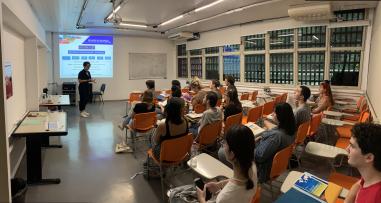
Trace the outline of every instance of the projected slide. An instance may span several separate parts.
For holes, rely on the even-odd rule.
[[[60,78],[77,78],[78,74],[83,68],[83,62],[88,60],[91,64],[90,70],[92,77],[113,77],[113,36],[95,36],[73,35],[59,35],[59,46],[60,68]]]

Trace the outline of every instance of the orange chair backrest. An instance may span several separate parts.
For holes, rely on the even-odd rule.
[[[293,145],[291,145],[283,149],[276,153],[273,159],[272,166],[270,174],[270,179],[273,180],[278,177],[284,172],[287,170],[288,163],[292,153],[293,147]]]
[[[312,135],[316,134],[317,131],[322,119],[322,114],[314,114],[310,122],[309,129],[307,134],[308,136],[312,136]]]
[[[364,98],[363,101],[359,109],[360,112],[367,111],[368,109],[368,105],[366,100]]]
[[[132,92],[134,93],[130,93],[129,98],[129,102],[140,101],[140,100],[142,93],[138,93],[134,92],[136,93]]]
[[[262,117],[263,106],[256,106],[258,107],[251,108],[248,113],[247,120],[247,122],[255,122],[253,123],[257,122],[258,119]]]
[[[219,90],[222,96],[223,94],[224,96],[225,90],[226,90],[224,86],[221,86],[219,89]]]
[[[275,100],[275,104],[277,104],[281,102],[282,96],[283,95],[278,95],[277,97],[276,95],[274,102]]]
[[[198,143],[201,145],[209,145],[215,143],[221,132],[222,126],[222,121],[218,121],[216,122],[210,123],[202,127],[199,133],[198,138]]]
[[[240,100],[249,100],[249,95],[250,97],[249,93],[243,93],[240,98]]]
[[[366,111],[364,111],[363,113],[362,111],[359,121],[360,123],[364,123],[368,121],[370,116],[370,113]]]
[[[306,138],[310,124],[310,121],[307,121],[299,125],[296,136],[295,143],[294,141],[295,146],[296,146],[303,143],[305,138]]]
[[[281,102],[286,102],[287,101],[288,93],[283,93],[281,96]]]
[[[196,104],[194,107],[194,109],[195,113],[200,114],[198,113],[202,113],[206,110],[206,106],[202,104]]]
[[[225,122],[225,127],[224,132],[226,133],[230,128],[232,126],[236,124],[241,124],[242,120],[242,113],[240,113],[238,114],[232,115],[227,118]]]
[[[255,102],[257,99],[258,91],[256,90],[257,91],[253,91],[251,98],[251,101]]]
[[[361,106],[361,104],[362,104],[365,97],[362,95],[361,95],[358,100],[356,105],[359,110]]]
[[[219,107],[222,105],[222,99],[218,99],[217,102],[216,106]]]
[[[156,112],[149,112],[147,113],[140,113],[135,115],[133,120],[134,120],[132,128],[135,130],[140,131],[146,131],[151,129],[154,128],[155,125],[157,121],[156,114]]]
[[[160,155],[160,159],[161,161],[172,162],[179,162],[183,160],[190,154],[191,148],[193,141],[193,137],[191,133],[181,137],[167,140],[164,140],[161,144]]]
[[[255,194],[252,199],[251,202],[252,203],[258,203],[260,202],[261,192],[261,188],[258,184],[257,186],[257,190],[256,188]],[[255,182],[254,184],[256,184]]]
[[[185,93],[189,93],[189,89],[185,88],[184,88],[180,90],[182,91],[180,92]]]
[[[268,115],[272,113],[274,111],[275,101],[271,101],[269,102],[268,102],[263,105],[263,110],[262,115]]]

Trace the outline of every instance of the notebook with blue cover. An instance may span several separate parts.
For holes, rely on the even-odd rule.
[[[301,189],[301,190],[318,198],[320,197],[328,186],[328,182],[325,181],[309,173],[305,172],[295,183],[294,186],[297,189]]]
[[[275,202],[276,203],[292,203],[296,202],[305,203],[319,203],[322,201],[319,201],[293,188],[287,191],[287,192],[279,197]]]

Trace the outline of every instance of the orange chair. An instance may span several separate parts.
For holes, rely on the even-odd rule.
[[[328,180],[328,181],[336,184],[346,189],[350,190],[353,185],[357,182],[359,181],[359,179],[351,176],[349,176],[335,172],[333,172],[329,175]]]
[[[365,98],[363,95],[361,95],[358,100],[356,104],[356,108],[354,109],[344,109],[343,112],[348,113],[359,113],[360,111],[361,106]]]
[[[244,116],[242,119],[242,124],[245,124],[249,122],[255,122],[253,123],[257,122],[258,119],[261,118],[263,109],[263,106],[258,106],[254,108],[249,109],[248,116]]]
[[[131,106],[132,103],[136,101],[140,101],[140,100],[142,93],[132,92],[131,94],[130,92],[129,99],[127,99],[128,104]]]
[[[286,171],[292,154],[293,146],[294,145],[291,145],[283,149],[276,153],[273,159],[272,166],[270,174],[270,178],[269,182],[272,196],[273,199],[273,195],[272,182],[277,178],[283,173]]]
[[[350,143],[350,139],[346,138],[339,138],[336,142],[335,146],[339,148],[346,149]]]
[[[196,104],[194,107],[194,109],[195,113],[200,114],[198,113],[202,113],[206,110],[206,106],[202,104]]]
[[[249,100],[249,95],[250,97],[249,93],[246,92],[244,93],[240,96],[240,100]]]
[[[234,115],[229,116],[227,119],[226,118],[224,129],[224,133],[226,133],[230,128],[232,126],[236,124],[238,125],[241,124],[242,116],[242,112]]]
[[[256,102],[258,93],[258,90],[254,91],[253,91],[251,98],[251,101]]]
[[[319,114],[314,114],[312,118],[311,119],[307,135],[307,137],[314,137],[316,135],[317,131],[322,119],[322,115],[321,113]]]
[[[218,99],[217,102],[216,106],[219,107],[222,105],[222,99]]]
[[[369,108],[367,103],[366,100],[363,100],[363,102],[359,110],[361,112],[358,114],[354,114],[351,116],[344,116],[343,120],[346,121],[352,122],[353,121],[358,121],[360,119],[361,113],[365,111],[369,111]]]
[[[275,104],[277,104],[281,102],[282,96],[283,95],[279,95],[277,96],[276,96],[274,100],[275,102]]]
[[[258,203],[260,202],[261,192],[261,188],[258,184],[256,191],[255,190],[255,195],[253,197],[251,201],[251,203]],[[255,182],[254,184],[256,184]]]
[[[189,93],[189,89],[185,88],[181,89],[182,93]]]
[[[351,125],[345,125],[336,128],[336,131],[339,137],[344,138],[348,138],[348,140],[351,136],[351,129],[354,127]],[[370,116],[370,113],[365,111],[366,112],[362,112],[360,117],[358,121],[360,123],[364,123],[368,121]]]
[[[268,102],[263,105],[263,109],[262,116],[264,117],[269,115],[274,111],[275,101],[276,100]]]
[[[293,146],[293,150],[295,151],[297,146],[298,146],[304,143],[304,141],[307,136],[308,131],[310,123],[310,121],[307,121],[299,125],[296,135],[296,137]],[[300,167],[300,158],[302,153],[298,154],[300,155],[296,154],[296,160]]]
[[[281,102],[286,102],[287,101],[288,93],[283,93],[281,96]]]
[[[179,166],[179,165],[190,156],[191,149],[193,140],[192,133],[187,134],[187,135],[172,139],[164,140],[161,144],[160,153],[160,157],[158,160],[153,153],[152,148],[147,151],[148,160],[147,167],[147,179],[149,179],[149,170],[150,162],[151,158],[155,164],[159,165],[160,169],[161,185],[163,202],[165,197],[164,190],[164,172],[163,167]]]
[[[202,127],[196,140],[199,146],[199,150],[202,150],[206,148],[215,144],[220,135],[222,127],[222,121],[218,121],[206,125]]]
[[[135,133],[146,133],[151,130],[155,127],[157,121],[156,112],[150,112],[146,113],[140,113],[135,115],[133,119],[132,125],[127,125],[126,132],[127,135],[127,130],[133,131],[132,136],[133,151],[135,152],[136,151],[136,147],[135,143],[136,139]]]

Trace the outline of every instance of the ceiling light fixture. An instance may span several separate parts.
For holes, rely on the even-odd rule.
[[[169,20],[164,22],[159,25],[162,26],[163,26],[170,23],[180,19],[184,17],[184,15],[179,15],[181,16],[178,16]]]
[[[222,2],[223,1],[225,0],[218,0],[214,2],[201,7],[194,10],[194,12],[198,12],[208,8],[216,5]]]
[[[145,25],[137,24],[125,23],[121,22],[119,25],[123,26],[138,27],[142,28],[146,28],[149,26]]]

